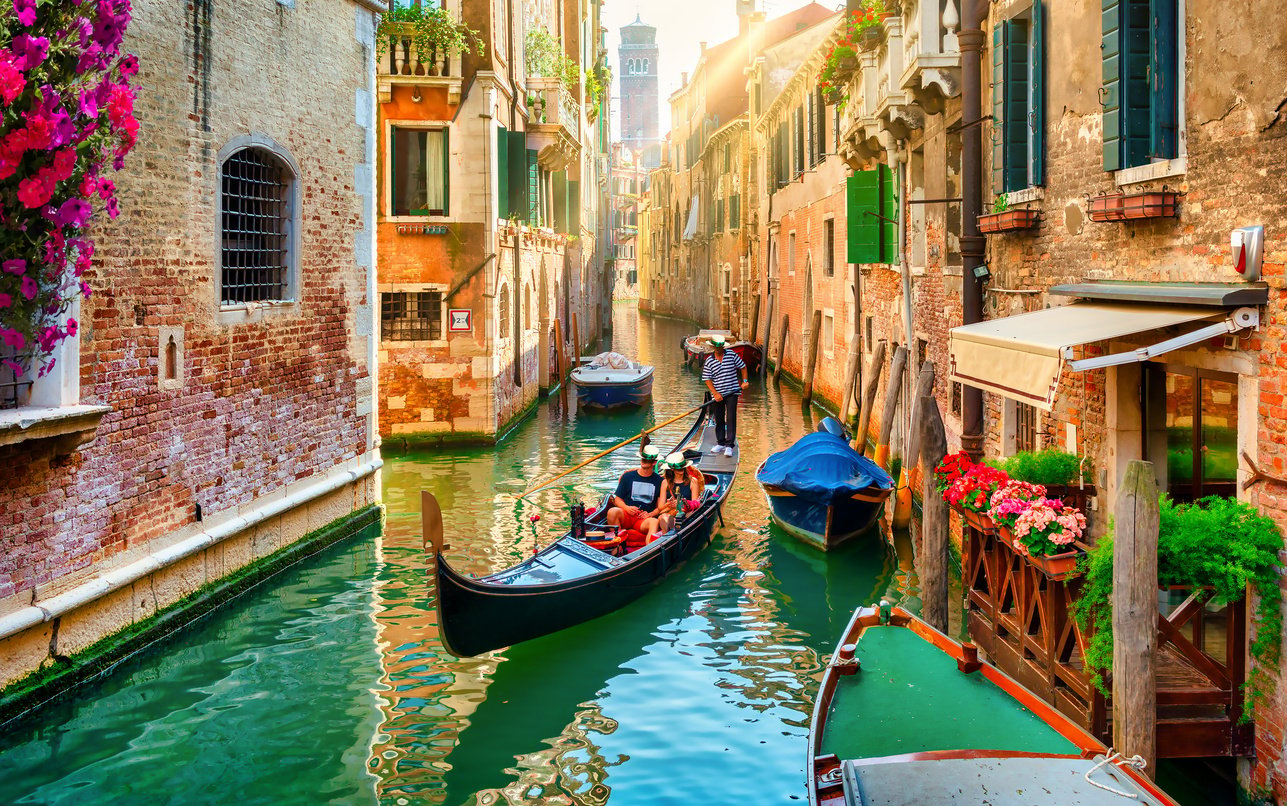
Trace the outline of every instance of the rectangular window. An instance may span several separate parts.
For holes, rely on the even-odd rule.
[[[864,317],[864,344],[866,352],[871,353],[874,347],[873,338],[873,332],[874,328],[873,323],[874,319],[871,315]]]
[[[1037,450],[1037,409],[1030,405],[1015,401],[1015,452],[1021,452],[1025,451],[1030,452]]]
[[[391,208],[393,216],[447,215],[449,191],[448,166],[448,134],[446,129],[412,129],[393,127],[391,134]]]
[[[434,341],[443,339],[443,292],[439,291],[382,293],[381,316],[381,339],[387,341]]]
[[[806,152],[807,158],[806,165],[810,168],[817,164],[816,151],[816,139],[815,134],[816,130],[817,112],[815,105],[815,96],[812,92],[806,96]]]
[[[1045,9],[1042,0],[1034,0],[1032,7],[1001,23],[994,29],[993,78],[993,175],[996,193],[1010,192],[1044,184],[1044,147],[1045,111],[1043,39]]]
[[[730,229],[741,229],[740,210],[740,195],[731,195],[728,201],[728,225]]]
[[[824,251],[823,260],[824,272],[826,277],[833,277],[835,272],[835,246],[834,223],[834,219],[827,219],[823,221],[824,233],[823,245]]]
[[[805,158],[805,112],[803,106],[798,106],[795,111],[794,126],[794,178],[802,178],[806,169]]]
[[[959,416],[962,411],[962,405],[963,391],[962,384],[954,381],[951,385],[951,400],[950,405],[952,414]]]
[[[796,251],[796,235],[793,231],[789,236],[788,263],[788,271],[789,275],[795,275]]]
[[[724,150],[723,169],[725,173],[730,172],[732,163],[731,158],[731,143],[725,143]]]
[[[1181,0],[1102,0],[1102,48],[1103,162],[1105,170],[1112,171],[1149,164],[1153,161],[1172,159],[1179,155],[1180,104],[1183,67],[1180,63],[1179,54],[1182,31]]]
[[[823,353],[829,357],[834,355],[834,314],[824,314],[822,318],[822,331],[821,336]]]
[[[26,396],[26,392],[31,386],[31,381],[15,372],[5,363],[0,363],[0,410],[18,407],[19,401]],[[19,362],[17,350],[0,342],[0,360]]]

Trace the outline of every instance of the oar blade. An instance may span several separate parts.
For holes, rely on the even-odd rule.
[[[423,547],[426,552],[432,550],[435,555],[441,553],[445,547],[442,511],[436,498],[430,491],[422,490],[421,494],[422,510],[422,535]]]

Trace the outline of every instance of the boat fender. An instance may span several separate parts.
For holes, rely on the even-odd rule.
[[[856,645],[852,643],[846,643],[841,646],[836,656],[832,661],[832,665],[840,675],[850,675],[861,670],[861,662],[856,656]]]

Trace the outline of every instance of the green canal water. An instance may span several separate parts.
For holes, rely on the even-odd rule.
[[[459,660],[445,653],[437,637],[431,590],[419,534],[418,491],[431,489],[443,505],[451,562],[475,574],[510,565],[557,532],[569,501],[597,499],[637,455],[623,450],[528,504],[516,495],[535,482],[701,401],[699,378],[679,363],[683,323],[639,316],[633,307],[617,306],[614,347],[657,366],[653,407],[642,413],[606,416],[565,411],[555,396],[495,448],[452,448],[387,458],[383,479],[385,527],[334,546],[239,597],[179,634],[0,735],[0,803],[102,803],[571,804],[788,803],[804,801],[805,738],[821,665],[856,605],[885,598],[918,608],[909,541],[868,538],[825,556],[772,527],[753,474],[761,460],[813,428],[817,417],[789,387],[751,386],[741,409],[742,468],[713,544],[651,592],[621,611],[572,629],[480,658]],[[686,430],[687,420],[663,431],[658,442],[668,445]]]

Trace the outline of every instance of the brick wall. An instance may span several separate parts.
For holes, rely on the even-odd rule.
[[[367,49],[354,33],[371,30],[371,11],[341,0],[299,0],[293,9],[231,0],[211,0],[191,6],[138,0],[125,47],[141,57],[136,110],[142,127],[138,145],[119,177],[122,216],[97,224],[94,268],[85,276],[95,293],[81,308],[81,401],[111,406],[92,443],[63,460],[53,457],[45,441],[0,447],[0,614],[70,586],[121,558],[197,527],[197,504],[208,521],[254,505],[259,499],[316,478],[371,451],[369,344],[371,317],[367,289],[363,188],[355,188],[368,148],[365,130],[355,118],[355,94],[369,93]],[[246,134],[270,138],[298,165],[297,200],[301,214],[296,302],[266,310],[221,310],[216,291],[217,157],[224,146]],[[181,328],[181,388],[161,388],[159,358],[162,328]]]

